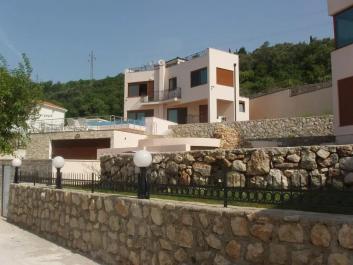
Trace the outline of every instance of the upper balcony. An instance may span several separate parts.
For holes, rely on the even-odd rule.
[[[142,96],[141,99],[142,104],[152,104],[173,101],[178,101],[181,97],[181,88],[177,88],[173,90],[154,90],[152,94],[151,92],[150,95]]]
[[[185,57],[177,57],[173,59],[167,61],[167,67],[175,64],[179,64],[185,62],[190,61],[197,58],[201,57],[207,54],[208,50],[209,49],[206,49],[199,52],[195,53],[194,53]],[[157,63],[152,63],[141,66],[129,68],[127,70],[128,73],[142,72],[147,71],[153,71],[157,67],[160,65]]]

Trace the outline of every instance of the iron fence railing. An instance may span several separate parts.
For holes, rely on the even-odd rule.
[[[250,204],[273,205],[273,207],[324,212],[332,212],[346,214],[353,214],[353,187],[342,185],[333,178],[329,179],[307,176],[308,177],[290,178],[288,182],[284,176],[280,179],[273,177],[265,178],[261,176],[248,178],[238,174],[231,176],[225,170],[224,173],[204,178],[192,178],[189,180],[181,180],[177,181],[171,177],[166,177],[164,182],[163,180],[151,179],[151,174],[147,175],[150,185],[150,195],[156,195],[182,197],[191,199],[203,199],[219,201],[224,203],[225,208],[228,204],[245,203]],[[92,173],[79,174],[75,173],[62,173],[62,186],[65,188],[71,188],[90,191],[109,192],[137,193],[138,189],[138,174],[131,176],[124,176],[117,179]],[[27,172],[19,176],[19,182],[38,184],[51,185],[55,186],[56,175],[55,173],[46,177],[37,177],[36,173],[31,173]]]
[[[50,119],[34,120],[29,122],[29,133],[47,133],[51,132],[74,131],[101,130],[109,129],[124,128],[128,127],[132,129],[144,130],[145,123],[144,119],[128,119],[123,117],[112,115],[107,116],[98,116],[82,117],[72,118]]]
[[[181,98],[181,88],[177,88],[173,90],[155,90],[154,89],[153,94],[141,97],[141,101],[144,103],[155,102],[164,101],[177,98]]]

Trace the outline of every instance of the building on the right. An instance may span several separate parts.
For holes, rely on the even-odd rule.
[[[334,126],[337,143],[341,144],[346,143],[353,143],[353,0],[328,0],[328,7],[329,15],[333,17],[334,27],[335,49],[332,53],[331,57],[332,65],[333,102]]]

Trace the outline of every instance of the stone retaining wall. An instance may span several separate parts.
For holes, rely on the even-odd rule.
[[[277,264],[288,265],[353,265],[353,216],[307,213],[291,211],[238,208],[222,208],[218,206],[205,206],[155,200],[140,200],[109,195],[84,193],[13,184],[10,191],[9,214],[9,221],[57,243],[108,264],[135,265],[171,265],[175,264],[226,265],[250,265],[254,264],[273,265]]]
[[[153,161],[149,170],[151,174],[151,182],[161,184],[182,184],[187,185],[191,183],[202,184],[215,184],[221,181],[226,171],[229,187],[243,187],[247,178],[254,185],[263,187],[267,186],[287,188],[291,186],[306,186],[310,180],[312,186],[331,185],[340,188],[351,188],[353,184],[353,145],[344,145],[342,146],[322,146],[275,148],[222,150],[182,152],[178,153],[167,153],[153,154]],[[107,156],[101,158],[101,170],[103,180],[118,181],[126,181],[135,177],[135,167],[133,162],[132,155],[118,155],[113,157]]]
[[[237,130],[245,140],[274,139],[286,138],[313,137],[324,137],[333,136],[333,115],[326,115],[328,116],[310,117],[300,117],[275,119],[255,120],[236,122],[227,122],[221,123],[226,126]],[[170,126],[170,128],[174,137],[204,137],[208,138],[213,137],[215,128],[220,124],[218,123],[201,123],[197,124],[176,125]]]

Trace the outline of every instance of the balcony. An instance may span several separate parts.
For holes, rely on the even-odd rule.
[[[29,121],[28,123],[29,127],[28,132],[31,133],[48,133],[80,131],[105,130],[111,130],[134,131],[145,131],[145,123],[144,119],[140,120],[127,119],[122,117],[112,115],[110,116],[81,117],[75,118],[49,119],[37,120]]]
[[[181,97],[181,88],[177,88],[174,90],[156,90],[151,93],[151,95],[149,95],[141,97],[141,102],[144,103],[148,104],[149,103],[155,103],[169,101],[176,101],[180,99]]]

